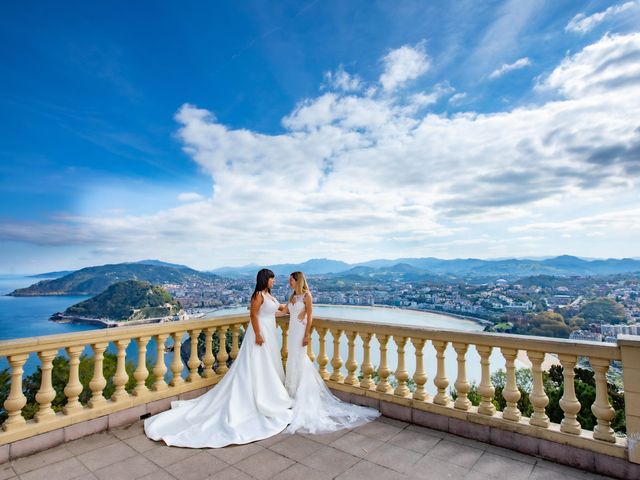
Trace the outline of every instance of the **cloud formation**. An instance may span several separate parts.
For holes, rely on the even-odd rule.
[[[553,93],[553,100],[497,113],[462,112],[452,115],[434,113],[427,108],[455,91],[448,83],[439,83],[421,94],[401,88],[427,72],[430,63],[424,45],[399,47],[382,57],[383,71],[376,84],[368,85],[340,68],[327,79],[326,91],[302,101],[282,120],[283,132],[269,135],[246,129],[234,129],[222,124],[210,110],[186,103],[176,112],[177,136],[187,153],[212,180],[214,193],[208,199],[189,192],[179,196],[182,204],[152,215],[115,215],[111,217],[69,216],[39,225],[0,223],[0,238],[59,245],[67,240],[99,245],[161,246],[164,252],[182,248],[218,264],[328,256],[353,259],[378,257],[394,248],[400,253],[431,254],[448,245],[487,245],[486,254],[508,247],[509,235],[532,230],[549,232],[563,224],[576,225],[573,230],[596,234],[622,222],[625,214],[615,203],[621,198],[636,198],[625,206],[637,217],[640,146],[640,104],[629,99],[640,98],[640,33],[625,35],[607,35],[573,55],[567,56],[554,70],[539,79],[536,89]],[[568,221],[578,217],[574,205],[593,209],[596,221]]]
[[[565,31],[582,34],[588,33],[598,25],[609,18],[616,16],[624,12],[640,7],[640,3],[638,0],[634,0],[618,5],[608,7],[606,10],[592,14],[588,16],[583,13],[576,14],[568,23],[565,27]]]
[[[504,64],[500,67],[493,71],[489,76],[490,79],[494,79],[498,78],[511,71],[523,68],[531,65],[531,60],[527,57],[523,57],[510,64]]]

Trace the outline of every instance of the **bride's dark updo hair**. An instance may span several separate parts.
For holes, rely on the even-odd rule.
[[[257,274],[256,281],[256,285],[253,293],[251,297],[252,301],[258,293],[266,289],[271,295],[271,291],[268,287],[268,280],[275,277],[274,272],[269,269],[264,268],[260,270]]]

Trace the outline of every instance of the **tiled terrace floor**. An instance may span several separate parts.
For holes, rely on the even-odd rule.
[[[253,444],[215,449],[195,449],[168,447],[162,442],[151,441],[144,434],[141,421],[129,426],[94,434],[27,457],[0,464],[0,480],[119,479],[190,480],[213,478],[218,480],[267,479],[290,479],[317,480],[334,478],[378,480],[393,479],[512,479],[566,480],[610,478],[585,472],[500,448],[429,429],[382,417],[376,421],[353,430],[346,430],[324,435],[294,435],[282,434]]]

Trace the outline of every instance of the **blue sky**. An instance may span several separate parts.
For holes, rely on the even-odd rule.
[[[636,246],[640,225],[638,178],[640,165],[640,2],[509,1],[501,2],[339,2],[111,2],[105,5],[39,2],[3,4],[0,19],[0,272],[37,272],[153,257],[206,269],[231,264],[302,261],[314,256],[352,261],[401,256],[477,257],[532,256],[568,253],[593,257],[640,256]]]

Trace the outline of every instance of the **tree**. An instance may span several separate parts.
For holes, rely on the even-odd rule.
[[[579,316],[583,318],[587,323],[604,324],[613,324],[626,323],[626,315],[623,306],[611,299],[602,297],[588,302],[580,309]]]

